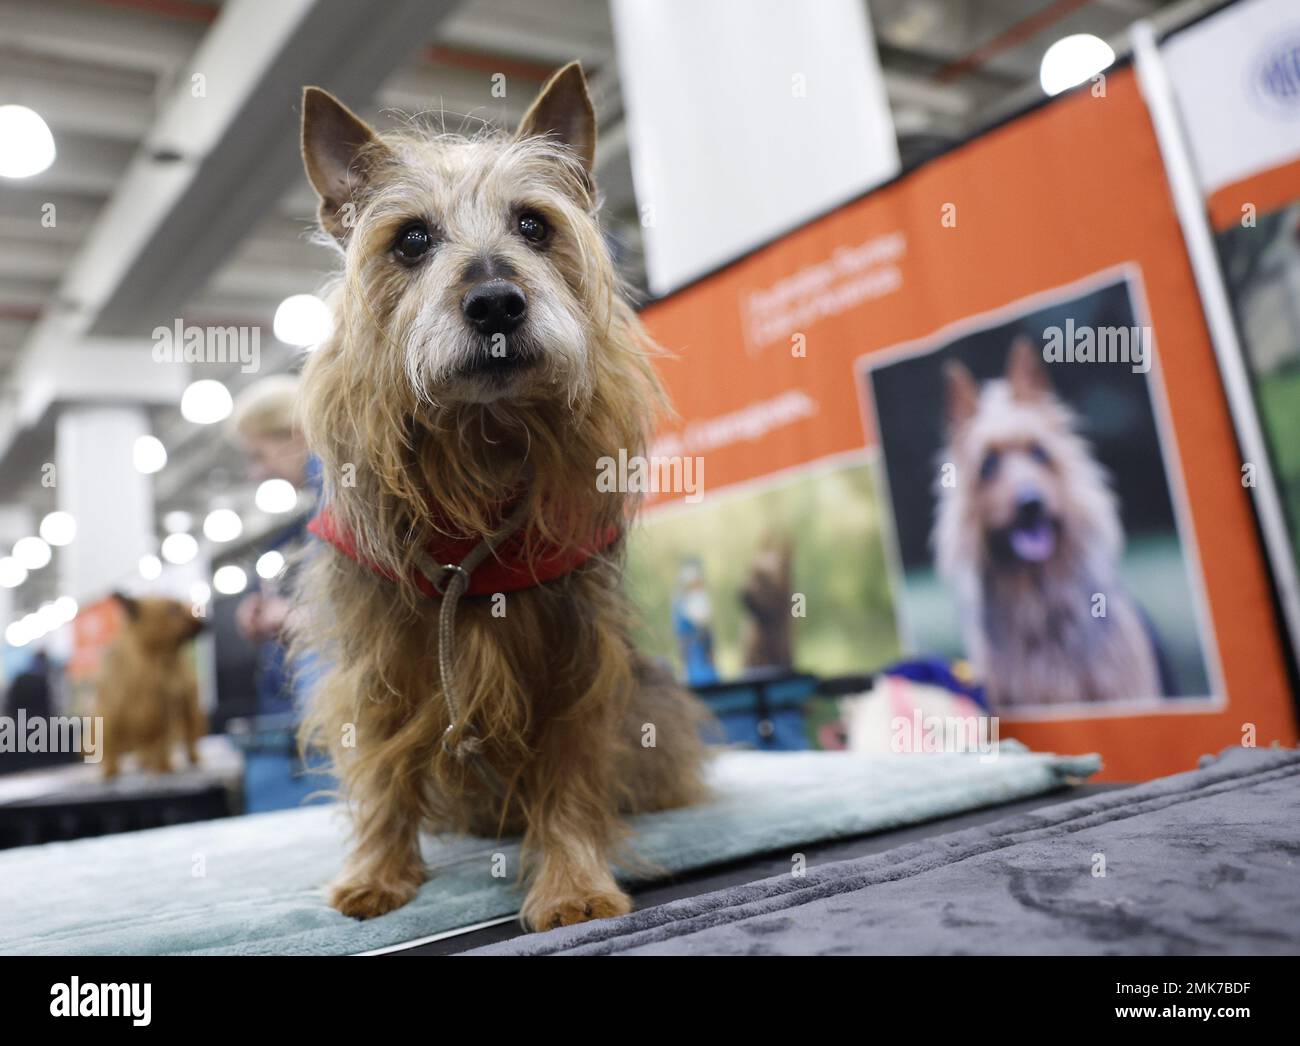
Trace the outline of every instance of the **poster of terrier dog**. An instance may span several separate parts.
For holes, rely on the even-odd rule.
[[[992,709],[1011,718],[1058,718],[1154,711],[1199,711],[1221,704],[1216,651],[1171,428],[1163,398],[1154,332],[1144,318],[1139,272],[1125,267],[973,318],[916,342],[874,352],[858,361],[866,427],[879,433],[882,488],[900,635],[907,650],[965,658],[985,686]]]

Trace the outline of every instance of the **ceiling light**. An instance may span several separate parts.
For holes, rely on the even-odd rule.
[[[227,508],[219,508],[211,511],[204,520],[203,531],[206,537],[213,542],[222,543],[231,541],[239,537],[242,532],[242,521],[236,512]]]
[[[212,424],[223,420],[231,414],[233,403],[230,393],[221,382],[210,379],[203,379],[191,383],[183,392],[180,405],[182,415],[186,420],[198,424]]]
[[[60,627],[65,623],[60,611],[54,602],[50,601],[42,605],[37,612],[37,618],[41,625],[42,629],[46,634]]]
[[[142,435],[135,440],[133,448],[133,464],[137,471],[144,474],[152,474],[158,472],[166,465],[168,458],[166,449],[162,442],[152,435]]]
[[[217,592],[227,595],[232,595],[243,591],[247,584],[247,575],[243,569],[235,565],[226,565],[219,568],[214,574],[212,584]]]
[[[58,547],[70,544],[76,536],[76,520],[70,513],[63,511],[55,511],[46,515],[39,526],[39,536],[50,545]]]
[[[314,294],[297,294],[284,299],[278,307],[273,320],[273,330],[276,338],[290,345],[305,347],[315,347],[331,333],[332,319],[328,306]]]
[[[1043,90],[1049,95],[1056,95],[1082,83],[1113,64],[1116,56],[1112,48],[1103,40],[1093,34],[1075,34],[1063,38],[1052,44],[1043,55],[1040,68],[1040,82]]]
[[[26,178],[40,173],[50,167],[57,155],[54,140],[47,123],[34,111],[23,105],[0,105],[0,176],[16,179]]]
[[[189,533],[171,533],[161,542],[161,552],[163,559],[172,564],[182,565],[194,559],[198,551],[198,543]]]
[[[50,562],[52,554],[50,546],[39,537],[31,536],[20,539],[13,547],[13,556],[21,565],[29,570],[40,569]]]
[[[268,580],[272,579],[279,575],[285,566],[285,558],[281,552],[273,549],[266,552],[258,558],[255,569],[259,577]]]
[[[146,580],[155,580],[160,577],[163,569],[162,561],[156,556],[152,554],[146,554],[139,559],[139,573]]]
[[[255,494],[255,504],[261,511],[272,514],[282,514],[290,511],[297,505],[297,491],[293,484],[283,479],[268,479],[259,485]]]
[[[12,556],[0,558],[0,587],[13,588],[20,586],[27,579],[28,569]]]

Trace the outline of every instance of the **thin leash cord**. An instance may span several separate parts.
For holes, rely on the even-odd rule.
[[[506,540],[518,531],[527,517],[529,499],[526,495],[500,529],[482,540],[459,564],[440,564],[434,569],[452,576],[443,590],[438,620],[439,668],[441,683],[450,721],[443,740],[444,748],[457,758],[469,762],[493,791],[499,792],[501,783],[490,765],[483,756],[483,743],[469,724],[460,725],[462,711],[455,685],[454,656],[455,620],[458,604],[468,587],[472,573]],[[459,727],[459,738],[452,744]]]

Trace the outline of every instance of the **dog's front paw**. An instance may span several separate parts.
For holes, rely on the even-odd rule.
[[[383,883],[362,879],[341,879],[331,886],[328,898],[329,904],[344,915],[360,919],[373,918],[394,910],[408,903],[418,893],[419,883]]]
[[[627,914],[632,908],[631,900],[625,893],[615,890],[611,891],[591,892],[562,898],[540,897],[530,897],[526,900],[522,914],[525,922],[531,930],[538,931],[604,918]]]

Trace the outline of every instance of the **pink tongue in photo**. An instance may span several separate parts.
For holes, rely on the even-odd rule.
[[[1009,542],[1013,551],[1018,558],[1027,562],[1040,563],[1045,561],[1052,555],[1055,545],[1055,533],[1052,524],[1046,520],[1030,527],[1018,528],[1012,530],[1009,536]]]

